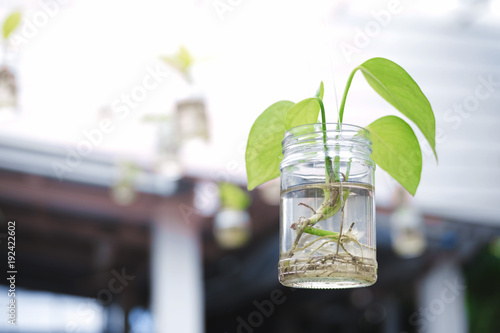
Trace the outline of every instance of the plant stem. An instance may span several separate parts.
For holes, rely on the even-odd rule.
[[[304,230],[304,232],[312,235],[321,236],[319,237],[329,236],[333,237],[336,239],[338,239],[339,233],[331,231],[321,229],[312,227],[306,227]]]
[[[332,174],[333,172],[332,167],[332,163],[331,158],[328,154],[327,140],[326,127],[326,116],[325,112],[324,105],[321,98],[317,97],[316,98],[320,106],[322,120],[323,142],[325,154],[325,164],[327,176],[327,182],[332,182],[332,180],[336,180],[337,177],[338,179],[338,174],[334,174],[335,179],[332,179]]]
[[[360,69],[360,66],[359,66],[355,68],[354,69],[351,73],[346,84],[346,88],[345,88],[340,107],[339,112],[338,122],[339,124],[343,122],[343,117],[346,100],[348,92],[354,76],[357,70]]]
[[[339,238],[342,239],[343,226],[344,214],[344,202],[342,202],[343,204],[341,208],[342,213],[341,214],[340,225],[339,234]],[[339,252],[339,248],[340,242],[337,242],[336,254],[337,256]],[[342,186],[341,189],[341,201],[343,201],[342,194]]]
[[[343,116],[347,97],[348,91],[352,82],[354,76],[356,72],[360,67],[358,66],[352,71],[347,81],[346,85],[342,99],[341,104],[339,111],[338,124],[338,129],[340,129],[340,126],[343,122]],[[343,228],[344,212],[344,205],[345,203],[342,196],[343,194],[342,181],[341,186],[340,193],[342,206],[341,209],[342,213],[341,215],[340,224],[339,237],[342,237]],[[344,176],[344,182],[348,179],[350,171],[351,164],[352,158],[350,158],[348,164],[346,172]],[[336,160],[336,167],[340,161],[339,152],[337,149]],[[340,242],[338,242],[337,245],[336,253],[338,256]],[[337,159],[339,160],[337,163]]]
[[[355,73],[357,71],[358,67],[356,67],[351,73],[348,79],[344,93],[342,99],[337,122],[337,129],[340,133],[341,131],[341,125],[343,121],[343,117],[344,111],[347,95]],[[339,151],[339,147],[337,144],[336,149],[335,166],[336,170],[335,171],[338,175],[340,160]],[[346,175],[344,178],[344,182],[346,180],[349,174],[349,170],[347,170]],[[337,138],[338,140],[338,135]]]
[[[289,253],[290,258],[296,249],[303,232],[321,237],[330,237],[337,240],[337,254],[338,255],[340,242],[338,240],[342,237],[345,201],[349,195],[349,191],[344,192],[340,178],[340,155],[339,150],[340,148],[337,144],[336,149],[337,153],[335,157],[335,162],[332,166],[332,160],[328,153],[326,119],[324,105],[320,97],[315,97],[320,106],[322,123],[323,141],[324,150],[325,154],[326,184],[331,184],[324,191],[325,195],[324,200],[320,207],[316,210],[304,203],[298,203],[310,209],[314,212],[311,217],[300,220],[292,225],[292,229],[296,229],[297,233],[293,244]],[[335,215],[340,209],[342,212],[340,229],[340,233],[320,229],[312,227],[316,223]],[[347,93],[355,72],[359,68],[356,68],[351,74],[344,94],[341,106],[337,128],[339,131],[343,115]],[[344,183],[349,176],[350,162],[346,174],[342,174]],[[335,182],[341,182],[341,189],[336,189],[331,185]]]

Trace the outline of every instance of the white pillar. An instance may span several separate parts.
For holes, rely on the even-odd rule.
[[[189,221],[185,222],[175,214],[166,210],[158,215],[152,229],[152,240],[151,267],[152,289],[151,293],[152,310],[156,333],[202,333],[204,329],[204,307],[201,252],[199,235],[196,229]]]
[[[468,329],[467,324],[467,315],[465,309],[465,301],[464,297],[466,288],[464,278],[460,268],[456,263],[448,262],[442,262],[435,265],[433,269],[425,276],[420,285],[419,290],[419,306],[416,313],[410,318],[410,323],[418,325],[420,333],[440,333],[445,332],[466,333]]]

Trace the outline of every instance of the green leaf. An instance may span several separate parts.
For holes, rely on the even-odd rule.
[[[185,47],[181,46],[176,54],[167,56],[160,57],[164,62],[168,64],[181,73],[189,83],[191,79],[190,75],[190,71],[195,61],[193,57]]]
[[[16,12],[11,13],[5,20],[3,26],[2,33],[3,31],[3,37],[6,41],[11,34],[18,26],[20,22],[21,18],[21,13],[16,11]]]
[[[250,203],[250,199],[249,195],[238,186],[230,183],[220,183],[219,186],[219,193],[221,201],[221,206],[225,208],[231,208],[237,210],[246,210]]]
[[[316,97],[320,98],[322,101],[324,94],[324,84],[322,80],[320,83],[320,86],[316,94]]]
[[[316,97],[303,100],[297,103],[290,108],[286,114],[285,122],[285,126],[287,130],[296,126],[315,123],[317,122],[320,109],[320,105]]]
[[[269,107],[257,118],[252,127],[249,136],[247,144],[245,157],[248,182],[248,191],[263,183],[280,176],[280,171],[279,166],[283,156],[281,142],[284,136],[286,130],[285,123],[285,119],[287,112],[295,103],[288,101],[279,101]]]
[[[373,151],[372,156],[372,160],[403,186],[410,194],[415,195],[417,189],[420,181],[422,166],[422,158],[420,146],[417,138],[411,127],[401,118],[394,116],[386,116],[376,120],[366,127],[369,131],[371,135],[372,145]]]
[[[438,159],[435,147],[435,118],[430,103],[417,84],[407,72],[401,67],[395,63],[387,59],[381,58],[373,58],[368,60],[358,67],[362,72],[365,78],[373,89],[381,96],[392,105],[417,125],[429,143],[433,150],[436,160]]]

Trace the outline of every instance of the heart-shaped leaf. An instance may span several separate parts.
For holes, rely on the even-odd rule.
[[[248,139],[245,158],[248,183],[247,188],[250,190],[263,183],[279,176],[280,172],[279,166],[282,159],[282,149],[281,142],[284,136],[286,130],[285,123],[285,119],[287,112],[295,103],[288,101],[279,101],[269,107],[257,118],[252,127]]]
[[[318,119],[318,117],[320,110],[320,105],[316,97],[312,98],[309,98],[301,101],[292,106],[288,111],[286,115],[285,124],[286,130],[300,125],[316,123]]]
[[[401,67],[395,63],[385,58],[373,58],[368,60],[358,67],[372,88],[387,101],[417,125],[429,143],[437,160],[437,155],[435,147],[435,118],[430,103],[417,84],[407,72]]]
[[[420,181],[422,166],[422,158],[420,146],[417,138],[411,127],[401,118],[394,116],[386,116],[376,120],[366,127],[370,131],[373,151],[372,156],[373,161],[378,165],[403,186],[410,194],[415,195],[417,189]]]

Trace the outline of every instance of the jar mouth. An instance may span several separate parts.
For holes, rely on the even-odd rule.
[[[315,141],[322,140],[325,134],[328,139],[336,138],[336,140],[356,142],[370,146],[371,145],[370,132],[366,129],[360,126],[344,123],[315,123],[313,124],[307,124],[294,127],[286,131],[282,143],[283,148],[292,144],[301,142],[302,143],[309,141]]]
[[[333,131],[338,132],[351,131],[360,132],[358,131],[368,132],[368,130],[363,127],[356,125],[345,123],[324,123],[327,132]],[[311,124],[300,125],[289,129],[285,132],[285,137],[288,133],[293,134],[298,134],[305,133],[305,131],[309,130],[309,133],[314,132],[323,132],[323,123],[313,123]]]

